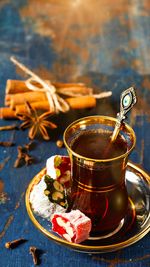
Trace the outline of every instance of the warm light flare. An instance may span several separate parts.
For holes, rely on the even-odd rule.
[[[72,2],[72,6],[76,8],[81,4],[82,0],[73,0]]]

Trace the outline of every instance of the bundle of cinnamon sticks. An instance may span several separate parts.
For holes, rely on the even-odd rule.
[[[17,80],[12,80],[8,79],[6,84],[5,93],[5,101],[4,105],[6,106],[0,108],[0,118],[3,119],[13,119],[17,118],[17,113],[21,113],[26,111],[25,102],[27,101],[31,104],[34,109],[44,111],[44,112],[50,110],[50,106],[46,95],[45,92],[33,91],[29,90],[27,86],[25,81]],[[61,95],[65,96],[65,101],[69,104],[70,108],[74,109],[91,108],[95,106],[96,104],[96,99],[93,94],[93,89],[91,88],[86,87],[86,85],[82,83],[52,83],[57,90],[57,93]],[[71,92],[77,96],[73,97],[75,96],[68,96]],[[104,97],[106,96],[101,96]]]

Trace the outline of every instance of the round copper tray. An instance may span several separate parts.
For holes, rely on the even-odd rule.
[[[56,234],[51,230],[51,223],[38,216],[35,215],[33,211],[29,200],[30,198],[30,194],[35,184],[37,184],[45,173],[45,169],[41,170],[32,180],[29,185],[26,192],[26,205],[27,211],[32,222],[33,222],[37,229],[41,231],[45,236],[54,241],[71,249],[82,252],[89,253],[101,253],[110,252],[127,247],[136,242],[145,236],[149,232],[150,228],[150,176],[144,171],[140,168],[129,162],[126,173],[126,182],[129,198],[129,205],[127,213],[124,219],[123,225],[119,231],[112,236],[106,238],[94,239],[90,239],[80,244],[71,243],[63,239]]]

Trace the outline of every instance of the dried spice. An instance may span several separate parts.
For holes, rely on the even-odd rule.
[[[31,246],[29,250],[29,251],[33,258],[33,261],[34,265],[38,265],[38,259],[37,248],[33,246]]]
[[[26,240],[22,238],[21,238],[11,241],[5,243],[5,247],[8,249],[12,249],[17,247],[19,245],[25,242],[26,242]]]
[[[27,151],[29,151],[32,144],[31,141],[30,143],[23,146],[19,146],[17,147],[18,153],[17,158],[14,164],[15,169],[16,168],[21,166],[25,164],[28,165],[32,164],[34,162],[34,158],[30,155],[29,156],[29,152]]]
[[[18,127],[15,123],[14,125],[10,125],[0,126],[0,131],[9,130],[13,130],[18,129]]]
[[[50,140],[50,138],[47,128],[53,129],[57,128],[57,125],[49,121],[48,118],[54,113],[50,112],[47,112],[43,113],[40,115],[38,115],[37,111],[27,102],[26,101],[26,106],[27,112],[23,113],[17,114],[17,116],[19,119],[25,121],[20,125],[20,129],[30,128],[28,134],[29,138],[33,140],[37,136],[40,134],[44,140]]]
[[[58,148],[62,148],[64,146],[64,142],[62,140],[58,140],[57,139],[56,144]]]
[[[0,141],[0,146],[9,147],[14,145],[14,143],[10,141]]]
[[[9,155],[8,157],[3,160],[4,161],[0,163],[0,171],[4,168],[5,164],[9,161],[10,157]]]

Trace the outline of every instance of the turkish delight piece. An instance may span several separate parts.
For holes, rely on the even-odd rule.
[[[44,193],[52,203],[56,203],[65,208],[67,208],[68,207],[66,191],[63,185],[58,180],[51,178],[47,173],[44,177],[44,180],[46,184],[46,190],[45,188]]]
[[[65,212],[66,210],[65,208],[55,203],[50,202],[48,198],[44,193],[44,192],[46,189],[46,184],[44,180],[44,175],[41,180],[38,184],[34,186],[30,194],[30,201],[32,208],[34,212],[35,213],[40,216],[46,219],[49,219],[51,215],[55,213],[56,212]]]
[[[52,230],[61,236],[65,239],[70,242],[79,243],[83,242],[84,240],[88,239],[90,231],[91,231],[91,219],[89,218],[79,210],[71,210],[73,211],[67,213],[63,213],[57,212],[59,213],[54,213],[51,218],[52,226]]]
[[[54,179],[57,179],[60,183],[65,185],[65,187],[70,180],[71,170],[70,158],[67,156],[58,155],[54,155],[47,159],[46,166],[47,174]]]

